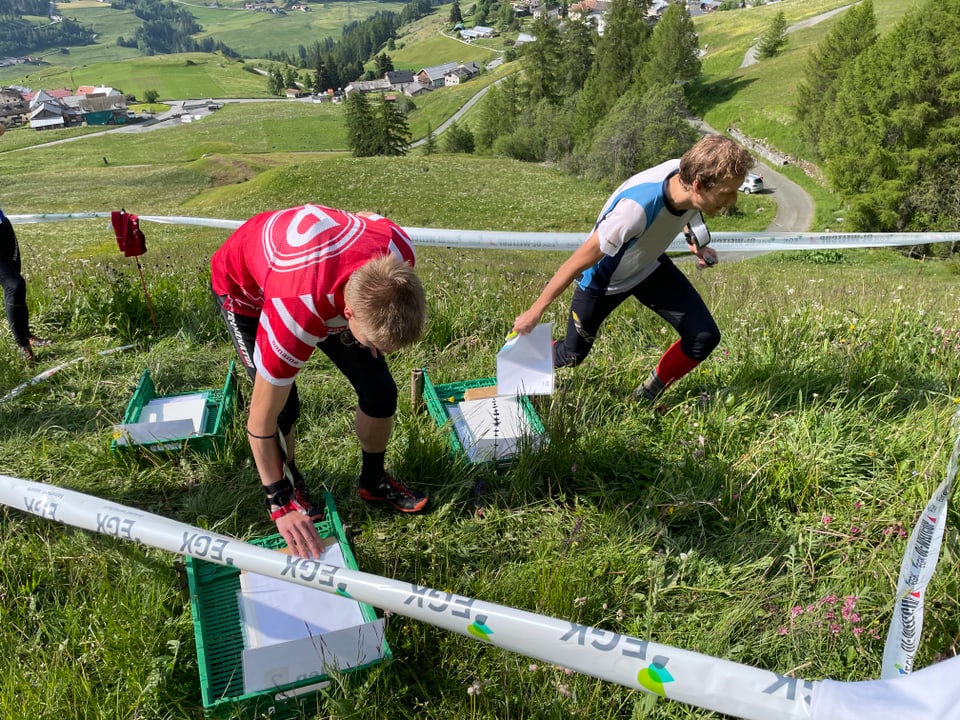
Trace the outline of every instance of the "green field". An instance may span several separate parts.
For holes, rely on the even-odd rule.
[[[710,359],[671,390],[660,413],[625,399],[674,337],[652,313],[630,302],[616,313],[585,365],[558,373],[558,393],[536,403],[552,443],[501,472],[469,465],[448,453],[444,432],[402,398],[389,464],[433,496],[434,513],[405,518],[361,503],[353,490],[360,454],[350,429],[355,398],[325,362],[313,359],[300,376],[303,415],[297,456],[313,487],[332,490],[363,570],[804,678],[876,678],[904,537],[945,471],[960,395],[960,314],[949,298],[956,283],[957,263],[910,261],[891,251],[779,253],[702,272],[684,265],[718,319],[725,340]],[[19,226],[34,329],[55,342],[40,351],[40,368],[84,358],[0,408],[1,472],[68,487],[245,539],[269,532],[241,423],[229,429],[225,450],[213,455],[116,455],[109,450],[112,424],[119,421],[142,369],[149,368],[162,393],[220,386],[233,351],[208,296],[206,264],[227,231],[143,222],[149,245],[142,264],[160,329],[154,334],[134,263],[121,257],[105,220]],[[170,554],[77,530],[15,511],[0,512],[0,569],[5,596],[0,608],[0,715],[21,718],[203,718],[192,623]],[[598,187],[534,165],[463,157],[371,159],[260,156],[259,175],[242,183],[230,175],[242,158],[216,155],[179,164],[145,153],[136,167],[84,167],[83,141],[61,146],[61,166],[43,157],[21,176],[37,150],[5,154],[18,178],[3,201],[7,213],[111,209],[238,219],[267,208],[307,201],[385,212],[405,225],[586,232],[605,195]],[[610,684],[393,615],[386,622],[395,662],[336,682],[295,717],[405,718],[502,720],[509,717],[688,720],[711,716],[694,708]],[[423,366],[437,383],[489,376],[504,335],[565,254],[420,248],[418,266],[428,289],[430,324],[423,342],[390,358],[399,383]],[[946,653],[960,629],[960,513],[950,510],[944,556],[926,596],[928,606],[918,667]],[[31,377],[9,342],[0,347],[0,388],[10,388]],[[857,618],[825,623],[841,601],[853,604]],[[138,349],[105,358],[94,352],[133,341]],[[543,319],[562,324],[565,303],[558,301]]]
[[[372,0],[348,0],[344,2],[311,3],[312,12],[288,11],[286,15],[248,11],[237,8],[209,8],[199,3],[190,6],[190,10],[204,29],[196,38],[212,37],[248,58],[261,58],[272,52],[285,51],[295,56],[299,46],[310,47],[316,42],[328,37],[339,39],[343,27],[352,22],[362,21],[378,12],[400,12],[403,3]]]
[[[788,34],[784,51],[778,56],[741,68],[746,52],[770,23],[775,13],[783,10],[790,25],[849,4],[840,0],[785,0],[781,2],[737,11],[720,12],[694,18],[701,45],[709,50],[703,60],[702,94],[703,118],[715,128],[737,127],[751,137],[766,139],[781,151],[803,157],[805,151],[795,133],[793,109],[797,85],[803,78],[803,71],[808,54],[827,33],[831,25],[830,20]],[[888,30],[917,3],[894,0],[873,0],[879,32]]]
[[[556,393],[533,401],[550,442],[501,470],[469,464],[448,450],[448,429],[414,410],[407,387],[412,368],[426,368],[435,383],[454,383],[492,375],[504,338],[567,253],[419,247],[417,267],[427,289],[429,321],[423,341],[389,358],[401,397],[387,464],[432,497],[431,513],[405,517],[362,503],[355,492],[361,452],[352,430],[356,397],[325,359],[313,357],[297,379],[304,412],[299,425],[298,464],[314,490],[332,491],[362,570],[603,630],[722,658],[797,679],[877,679],[906,537],[943,476],[960,425],[960,311],[955,300],[960,261],[915,261],[894,250],[779,252],[702,271],[680,264],[717,319],[724,337],[710,358],[668,390],[660,407],[641,406],[629,397],[676,336],[654,313],[630,301],[615,311],[583,365],[558,371]],[[33,330],[53,343],[38,350],[38,366],[25,367],[7,332],[0,346],[0,396],[45,370],[63,367],[0,405],[0,473],[59,485],[246,540],[272,532],[241,418],[227,430],[222,452],[112,453],[109,444],[144,367],[163,393],[220,387],[235,354],[209,293],[209,258],[229,231],[143,221],[149,251],[139,260],[152,303],[148,308],[136,263],[120,254],[107,219],[17,225]],[[267,209],[309,202],[384,213],[404,226],[587,234],[607,194],[602,187],[542,165],[460,154],[358,159],[346,155],[340,106],[282,101],[229,104],[201,121],[140,134],[110,133],[39,148],[32,145],[84,133],[13,130],[0,137],[6,214],[115,211],[239,220]],[[203,720],[193,622],[173,554],[0,507],[0,717],[22,720]],[[697,720],[721,716],[669,699],[610,683],[454,633],[392,613],[384,619],[394,661],[357,674],[342,675],[293,715],[299,720],[565,720]],[[734,121],[751,134],[782,126],[784,148],[793,146],[784,112],[799,64],[744,79],[735,66],[757,30],[703,26],[737,14],[717,14],[697,22],[701,35],[729,70],[704,65],[716,93],[706,118],[718,128]],[[926,610],[916,667],[953,656],[960,631],[960,513],[955,502],[948,514],[939,568],[925,594]],[[149,77],[174,98],[221,83],[234,64],[198,56]],[[493,74],[418,101],[413,126],[435,125]],[[710,220],[713,230],[758,230],[771,215],[769,198],[743,196],[737,215]],[[162,58],[116,64],[113,80],[80,80],[148,89],[137,73]],[[569,291],[544,314],[557,338],[565,324]],[[771,113],[753,126],[747,109],[765,86]],[[829,4],[783,1],[791,19],[820,11]],[[820,214],[834,209],[828,192],[814,188]],[[893,18],[892,0],[875,0],[880,18]],[[136,348],[110,356],[96,353],[130,343]]]
[[[242,97],[267,97],[267,79],[243,62],[216,54],[187,53],[183,54],[134,58],[121,62],[104,62],[82,66],[51,65],[31,73],[17,81],[30,87],[43,88],[76,87],[86,84],[113,87],[142,98],[146,90],[155,89],[163,99]]]

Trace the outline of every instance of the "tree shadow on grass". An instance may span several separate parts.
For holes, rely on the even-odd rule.
[[[697,81],[687,94],[687,100],[690,111],[698,117],[702,117],[713,108],[730,100],[756,80],[738,77],[730,77],[711,82]]]

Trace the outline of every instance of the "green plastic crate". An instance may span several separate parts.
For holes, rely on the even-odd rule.
[[[496,386],[496,377],[487,377],[464,381],[434,385],[425,369],[423,369],[423,399],[431,416],[440,428],[448,428],[448,442],[454,455],[468,456],[452,423],[449,408],[463,401],[466,390]],[[519,400],[532,434],[543,442],[547,440],[545,429],[528,396],[522,395]],[[510,465],[514,458],[500,458],[494,462],[499,467]]]
[[[207,715],[213,717],[228,715],[244,717],[259,717],[263,715],[279,718],[295,715],[299,705],[326,684],[327,676],[314,676],[279,686],[275,690],[244,693],[242,656],[244,644],[241,618],[236,596],[240,588],[240,570],[235,567],[215,564],[187,556],[185,563],[197,652],[203,706]],[[357,565],[331,494],[324,493],[325,517],[316,526],[321,537],[335,537],[342,551],[346,567],[356,570]],[[252,540],[251,544],[272,549],[285,548],[285,542],[278,533],[263,538]],[[358,671],[392,659],[392,651],[384,638],[382,658],[375,662],[343,670],[346,673]],[[373,606],[358,602],[364,622],[377,622],[377,616]]]
[[[232,420],[237,404],[237,380],[235,368],[235,362],[231,359],[226,379],[222,388],[200,391],[207,393],[206,405],[207,413],[203,432],[175,439],[133,444],[118,443],[118,432],[110,443],[112,451],[124,451],[135,447],[144,448],[152,452],[178,451],[188,448],[204,453],[210,452],[222,447],[226,429]],[[139,421],[142,410],[152,399],[176,397],[194,394],[199,391],[158,395],[149,371],[145,369],[124,414],[123,424],[135,423]]]

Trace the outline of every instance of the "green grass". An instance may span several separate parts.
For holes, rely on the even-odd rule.
[[[350,0],[346,2],[311,3],[311,13],[292,11],[283,16],[265,12],[244,11],[241,3],[224,3],[222,8],[210,8],[199,2],[190,5],[189,9],[204,29],[196,38],[214,37],[245,58],[264,58],[268,53],[283,50],[295,56],[300,46],[307,47],[327,37],[339,39],[343,27],[349,23],[363,20],[379,11],[399,12],[403,4],[373,0]],[[102,79],[84,80],[87,68],[99,74],[109,70],[109,64],[127,60],[146,60],[136,48],[121,48],[116,43],[118,37],[132,38],[142,22],[129,10],[118,10],[96,0],[81,0],[60,4],[59,11],[66,17],[73,18],[97,32],[95,45],[70,48],[67,55],[58,50],[49,50],[39,54],[44,65],[56,68],[58,73],[74,70],[76,81],[64,81],[62,85],[74,87],[80,84],[112,84]],[[39,79],[34,80],[36,66],[16,66],[9,68],[0,68],[0,83],[22,82],[26,75],[35,84],[42,84]],[[193,96],[243,96],[229,92],[200,92]],[[117,82],[115,86],[122,87],[129,93],[155,86],[147,85],[137,89]],[[46,22],[46,18],[36,18],[36,22]],[[170,78],[170,83],[177,83],[177,78]],[[184,97],[174,92],[170,97]]]
[[[311,12],[287,11],[286,15],[246,11],[236,7],[210,8],[199,3],[189,9],[204,29],[196,38],[212,37],[246,57],[259,58],[282,49],[294,55],[299,46],[309,47],[314,43],[329,37],[339,40],[343,27],[352,22],[362,21],[378,12],[400,12],[402,3],[373,0],[350,0],[345,2],[310,3]]]
[[[266,77],[254,72],[243,62],[216,54],[186,53],[182,54],[133,58],[123,62],[107,61],[77,67],[64,64],[47,66],[18,80],[29,87],[43,88],[76,87],[86,84],[114,87],[141,98],[146,90],[157,90],[161,99],[252,97],[268,97]]]
[[[594,351],[581,367],[559,371],[556,395],[535,400],[551,444],[500,472],[467,464],[447,453],[445,431],[411,409],[406,380],[414,367],[425,367],[437,384],[491,376],[503,337],[563,259],[566,253],[420,248],[417,263],[427,288],[430,319],[423,342],[390,358],[402,394],[389,464],[433,497],[433,513],[407,518],[361,504],[354,492],[360,450],[352,433],[353,393],[325,361],[312,358],[299,382],[303,406],[297,462],[315,489],[330,489],[352,532],[360,569],[810,679],[877,678],[905,538],[945,470],[960,405],[960,314],[954,301],[958,262],[914,262],[888,250],[785,252],[688,273],[716,317],[724,338],[712,357],[669,390],[660,413],[625,399],[675,337],[658,317],[628,302],[606,323]],[[112,454],[109,442],[144,367],[164,393],[221,386],[233,351],[209,298],[207,262],[227,231],[143,222],[148,249],[141,262],[160,330],[154,334],[135,263],[120,256],[106,220],[18,225],[33,329],[54,341],[28,371],[9,340],[0,344],[0,396],[42,369],[84,357],[0,407],[0,472],[68,487],[245,539],[270,533],[242,424],[230,427],[223,452],[211,456]],[[228,106],[200,122],[141,135],[106,135],[45,148],[3,152],[5,213],[127,210],[131,212],[241,219],[265,209],[307,202],[380,211],[409,226],[587,233],[606,194],[603,189],[550,168],[498,159],[442,155],[357,160],[338,153],[336,107],[283,102]],[[192,621],[172,555],[2,509],[0,535],[0,717],[202,719]],[[703,711],[582,676],[393,615],[386,623],[395,662],[337,682],[299,715],[303,718],[548,719],[573,717],[686,719],[712,717]],[[960,512],[949,512],[943,557],[929,590],[918,668],[949,654],[960,629]],[[759,229],[772,215],[766,196],[741,197],[741,213],[711,221],[713,230]],[[853,596],[860,622],[840,621],[834,633],[825,614]],[[568,293],[543,318],[562,328]],[[816,198],[822,223],[837,211],[826,193]],[[14,150],[27,130],[0,137],[0,151]],[[137,350],[103,357],[95,352],[131,342]]]
[[[960,403],[960,316],[949,298],[958,276],[955,264],[910,262],[889,251],[782,253],[691,274],[726,335],[713,357],[669,392],[666,413],[653,413],[624,399],[673,338],[658,318],[630,303],[617,312],[584,366],[561,372],[556,396],[536,402],[552,444],[498,474],[450,458],[441,429],[412,411],[403,392],[390,463],[432,494],[436,510],[424,517],[402,517],[362,506],[352,491],[360,451],[350,431],[353,395],[324,362],[314,359],[303,372],[300,463],[315,486],[330,489],[351,528],[361,569],[775,670],[812,678],[864,679],[877,676],[894,581],[907,531],[943,473],[955,429],[948,423]],[[3,472],[67,486],[243,538],[268,532],[242,426],[231,427],[224,452],[214,457],[111,455],[108,441],[145,366],[163,393],[220,386],[232,352],[207,297],[205,264],[225,231],[145,223],[149,250],[142,260],[161,331],[153,336],[133,262],[121,257],[102,221],[20,226],[35,328],[56,342],[41,353],[41,368],[81,355],[88,358],[0,407]],[[192,626],[169,555],[6,511],[1,516],[4,602],[0,607],[0,638],[9,652],[1,660],[0,710],[47,707],[18,717],[201,717]],[[381,717],[476,718],[529,717],[703,717],[696,711],[530,661],[399,617],[387,620],[396,662],[336,685],[304,717]],[[318,195],[358,208],[376,197],[402,224],[468,227],[581,230],[598,201],[553,173],[507,181],[499,205],[510,193],[530,198],[510,214],[446,190],[455,173],[506,180],[520,164],[438,157],[427,160],[333,160],[271,171],[252,183],[201,192],[180,184],[183,211],[224,218]],[[419,266],[429,292],[431,322],[423,342],[392,359],[400,385],[413,367],[426,367],[435,382],[455,382],[494,373],[494,356],[514,316],[530,302],[563,255],[555,253],[420,249]],[[930,591],[920,666],[947,650],[958,624],[958,512],[953,509],[946,541],[947,550]],[[814,605],[830,595],[856,596],[860,623],[843,622],[835,635],[822,623],[829,606],[791,619],[791,607]],[[11,387],[27,376],[9,344],[0,354],[0,387]],[[138,351],[100,358],[93,351],[139,340]],[[411,189],[436,200],[430,211],[409,200]],[[332,176],[353,177],[353,185],[334,197]],[[564,302],[557,302],[544,319],[562,322]]]
[[[782,2],[745,10],[722,12],[694,18],[701,45],[709,50],[703,61],[703,76],[698,94],[704,119],[715,128],[736,127],[752,137],[765,139],[783,152],[805,157],[805,149],[797,138],[793,110],[797,85],[802,79],[808,55],[828,32],[833,20],[829,19],[811,27],[790,33],[784,51],[778,56],[741,68],[746,53],[769,24],[774,14],[783,10],[790,25],[848,4],[837,0],[786,0]],[[874,0],[879,32],[888,30],[915,4],[889,0]]]
[[[834,19],[828,19],[811,27],[791,32],[784,50],[779,56],[741,68],[746,52],[768,26],[774,14],[783,10],[790,25],[846,5],[836,0],[786,0],[774,4],[734,11],[712,13],[694,18],[701,45],[708,51],[703,60],[703,75],[694,92],[693,107],[713,127],[719,129],[734,127],[752,138],[761,139],[777,150],[810,162],[812,158],[809,150],[798,136],[793,110],[798,82],[802,80],[809,55],[829,31]],[[822,185],[794,167],[783,167],[781,171],[808,191],[815,199],[816,209],[813,231],[837,226],[837,218],[845,215],[843,202]],[[888,30],[914,5],[893,0],[874,0],[874,7],[879,33]]]

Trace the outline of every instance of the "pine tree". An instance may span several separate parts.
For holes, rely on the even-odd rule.
[[[864,0],[858,5],[852,6],[841,15],[827,34],[810,55],[805,66],[803,80],[798,84],[795,111],[802,137],[819,153],[819,141],[824,114],[833,101],[837,91],[836,82],[842,71],[852,63],[863,52],[874,44],[877,38],[876,23],[872,0]]]
[[[641,0],[613,0],[608,15],[604,33],[597,43],[596,60],[577,102],[575,133],[577,139],[587,139],[608,111],[634,81],[644,61],[647,42],[651,32],[645,21],[644,14],[646,3]]]
[[[757,56],[763,59],[770,58],[780,53],[787,42],[786,32],[788,27],[787,21],[783,11],[779,10],[775,15],[767,29],[760,37],[757,47]]]
[[[455,0],[452,5],[450,11],[449,17],[449,21],[451,25],[455,25],[463,22],[463,17],[461,11],[460,4]]]
[[[374,57],[376,70],[375,71],[375,76],[379,78],[383,78],[387,72],[390,72],[394,70],[394,66],[391,57],[385,53],[381,53]]]
[[[650,45],[650,56],[644,66],[641,76],[641,83],[646,89],[655,84],[681,84],[695,80],[700,76],[701,69],[698,37],[686,7],[671,4],[661,17],[652,34]]]
[[[531,104],[537,104],[542,98],[555,103],[559,98],[559,73],[562,58],[561,41],[558,23],[556,19],[543,13],[533,22],[532,31],[537,40],[527,48],[524,56],[525,80],[527,91]]]
[[[348,145],[354,157],[369,157],[377,154],[377,143],[374,111],[371,107],[367,97],[362,93],[358,91],[349,94],[345,103],[345,115]]]
[[[951,226],[940,200],[929,189],[943,187],[944,169],[960,166],[960,65],[960,0],[928,0],[902,17],[896,27],[859,55],[856,60],[841,71],[832,103],[826,112],[821,127],[820,146],[831,183],[851,204],[844,220],[850,229],[888,232],[941,230]],[[960,217],[954,217],[952,225],[960,224]]]
[[[444,147],[445,152],[452,153],[473,153],[475,146],[475,141],[473,133],[466,127],[460,128],[454,121],[447,129],[443,135]]]
[[[615,186],[641,169],[654,165],[669,157],[678,157],[695,142],[696,132],[686,120],[687,112],[681,88],[676,85],[655,84],[645,92],[641,92],[638,84],[621,98],[595,131],[586,162],[586,170],[589,177]]]
[[[406,118],[393,101],[387,101],[382,94],[376,110],[375,125],[375,155],[401,156],[406,154],[411,135]]]
[[[560,93],[564,95],[571,95],[582,89],[594,61],[594,53],[598,38],[596,28],[592,21],[582,17],[576,20],[568,21],[565,25],[561,40],[561,63],[559,70],[558,82]]]
[[[517,119],[522,108],[520,97],[519,82],[516,75],[511,75],[505,80],[492,86],[484,98],[479,111],[480,119],[475,137],[476,147],[488,151],[493,145],[497,137],[512,133],[516,127]]]
[[[428,121],[427,126],[427,130],[425,140],[423,144],[423,149],[424,155],[431,155],[435,153],[437,148],[437,141],[431,124]]]

